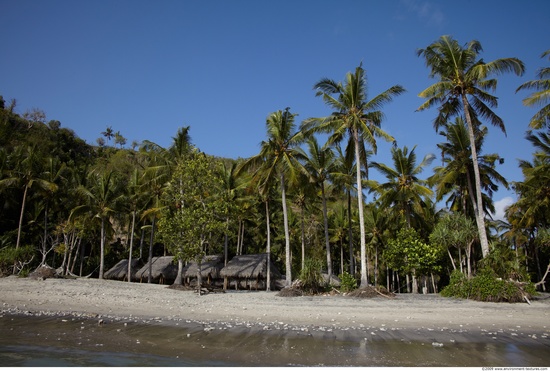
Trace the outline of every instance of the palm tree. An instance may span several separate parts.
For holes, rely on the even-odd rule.
[[[145,201],[145,193],[143,190],[143,174],[137,166],[130,176],[128,187],[128,204],[132,217],[130,231],[129,256],[128,261],[128,271],[127,276],[128,282],[131,282],[131,273],[133,249],[134,236],[136,217],[140,210],[144,207]]]
[[[28,147],[24,149],[19,146],[10,158],[15,159],[13,167],[6,178],[0,180],[0,188],[5,187],[21,187],[23,191],[16,244],[16,250],[20,245],[21,235],[23,220],[28,193],[31,188],[37,187],[45,191],[54,192],[58,188],[56,184],[47,180],[47,173],[44,169],[44,164],[38,150],[34,147]]]
[[[79,214],[88,212],[100,221],[100,256],[99,279],[103,279],[106,235],[106,223],[110,223],[110,217],[117,212],[123,199],[122,184],[117,178],[117,174],[113,171],[106,171],[102,172],[92,171],[89,175],[88,187],[81,185],[77,188],[77,193],[86,199],[85,203],[74,208],[71,212],[70,219]]]
[[[349,267],[349,271],[352,276],[355,272],[355,258],[353,246],[353,238],[352,207],[352,193],[356,195],[355,179],[356,181],[355,171],[356,167],[355,162],[355,154],[352,146],[348,146],[343,152],[340,145],[336,145],[337,157],[337,168],[332,175],[334,185],[338,188],[345,190],[347,201],[348,233],[348,239],[349,259],[350,263]],[[361,178],[366,178],[368,169],[364,168],[362,172]],[[372,151],[366,151],[365,164],[368,158],[372,153]],[[353,144],[353,142],[349,142],[349,144]]]
[[[525,106],[544,105],[531,119],[529,126],[533,129],[540,129],[550,124],[550,67],[540,68],[537,74],[538,80],[529,81],[519,86],[516,91],[517,92],[521,90],[538,90],[522,100]],[[550,50],[546,50],[541,56],[542,59],[550,55]]]
[[[450,117],[464,114],[467,123],[473,163],[476,195],[475,214],[482,248],[483,258],[489,254],[489,247],[482,205],[481,184],[475,139],[480,125],[480,119],[486,119],[493,125],[505,132],[504,122],[490,109],[497,106],[497,98],[486,90],[495,91],[498,81],[490,76],[507,72],[512,72],[518,75],[522,75],[525,69],[523,64],[518,58],[507,58],[486,62],[477,58],[482,49],[481,44],[475,40],[471,41],[463,47],[450,36],[444,36],[424,49],[419,49],[417,55],[425,58],[426,65],[431,69],[430,77],[435,77],[440,80],[422,92],[418,95],[427,100],[417,109],[421,111],[439,105],[438,115],[434,121],[435,130],[448,122]]]
[[[361,65],[355,69],[355,73],[348,73],[344,84],[325,78],[316,83],[313,88],[317,90],[316,95],[322,97],[326,104],[335,111],[329,116],[322,118],[314,118],[304,121],[301,129],[306,132],[320,132],[331,133],[328,140],[329,145],[340,143],[347,135],[352,142],[355,153],[357,194],[359,209],[360,237],[361,249],[361,287],[368,286],[364,221],[363,208],[363,198],[361,182],[361,166],[368,167],[363,159],[365,152],[364,144],[367,143],[376,154],[377,149],[376,137],[381,137],[389,141],[394,141],[392,137],[381,129],[381,123],[384,116],[380,108],[405,91],[403,87],[396,85],[376,96],[371,100],[367,102],[367,83],[365,73]]]
[[[155,228],[157,219],[160,215],[163,208],[161,197],[165,190],[168,180],[170,176],[169,171],[169,167],[160,165],[161,166],[156,166],[153,164],[145,170],[144,177],[144,181],[142,187],[147,190],[147,195],[148,199],[147,205],[147,209],[143,211],[141,218],[144,219],[150,218],[151,222],[151,227],[148,260],[149,267],[148,278],[148,283],[152,283],[152,263]],[[178,266],[178,271],[180,270]]]
[[[436,196],[436,201],[442,200],[445,195],[450,194],[446,202],[452,211],[460,211],[466,215],[472,215],[474,211],[475,199],[473,162],[471,158],[470,144],[466,125],[461,117],[457,117],[453,123],[447,123],[440,133],[447,141],[437,145],[441,151],[442,159],[442,166],[434,167],[434,175],[429,178],[429,183],[435,186]],[[508,184],[503,176],[496,171],[495,164],[504,161],[496,154],[481,155],[487,128],[482,126],[478,131],[476,139],[476,145],[478,156],[478,165],[481,178],[483,209],[485,213],[494,213],[494,207],[491,199],[493,192],[498,189],[497,182],[508,188]]]
[[[242,177],[237,176],[237,163],[233,162],[228,166],[225,162],[222,162],[221,171],[221,180],[223,185],[221,197],[225,200],[225,204],[229,207],[226,214],[226,229],[224,239],[224,265],[227,265],[228,258],[229,238],[228,234],[229,230],[230,218],[236,215],[239,207],[248,198],[243,191],[246,185]],[[239,223],[239,234],[241,229],[241,224]]]
[[[286,195],[287,178],[291,180],[297,178],[298,170],[301,166],[298,161],[301,157],[301,153],[297,148],[304,135],[300,132],[295,132],[295,127],[294,120],[296,114],[291,114],[288,107],[284,112],[280,110],[269,115],[266,121],[268,140],[261,143],[260,153],[244,162],[240,167],[239,171],[246,168],[252,168],[257,169],[255,177],[259,182],[261,190],[267,191],[275,178],[279,178],[282,200],[283,216],[285,239],[286,269],[286,285],[290,286],[292,282],[291,267],[290,241]]]
[[[332,266],[330,244],[328,222],[327,202],[326,191],[326,182],[330,179],[331,175],[336,169],[336,161],[335,154],[330,146],[320,147],[317,140],[314,136],[310,136],[307,141],[308,155],[302,154],[305,158],[304,162],[304,166],[308,173],[310,181],[317,185],[320,188],[323,211],[324,231],[327,263],[327,267],[329,282],[332,280]]]
[[[406,146],[402,149],[394,147],[391,150],[394,169],[379,162],[371,162],[371,166],[379,171],[386,177],[388,181],[382,184],[376,184],[374,188],[380,195],[381,206],[385,208],[394,206],[399,210],[399,214],[405,216],[407,226],[411,229],[411,216],[423,215],[424,199],[432,196],[432,190],[426,186],[427,182],[418,178],[426,166],[430,164],[435,157],[433,154],[426,155],[420,164],[416,165],[416,155],[415,151],[416,145],[410,152]]]

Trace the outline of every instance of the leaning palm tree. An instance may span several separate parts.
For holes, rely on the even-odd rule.
[[[533,129],[540,129],[546,126],[550,125],[550,67],[540,68],[537,74],[538,80],[529,81],[519,86],[516,91],[517,92],[521,90],[537,90],[522,101],[525,106],[544,105],[531,119],[529,126]],[[550,55],[550,50],[546,50],[541,56],[542,59]]]
[[[288,178],[291,180],[296,178],[301,166],[298,161],[301,157],[301,153],[297,149],[300,142],[303,136],[301,132],[295,132],[295,126],[294,122],[295,114],[290,113],[289,108],[286,108],[284,112],[280,110],[269,115],[266,121],[268,140],[262,142],[259,154],[248,159],[239,168],[239,172],[243,169],[256,169],[255,179],[259,181],[259,189],[267,191],[275,178],[279,177],[282,198],[283,216],[285,239],[286,269],[286,285],[290,286],[292,282],[291,268],[290,237],[288,223],[288,217],[286,197],[286,187]]]
[[[384,104],[389,102],[395,97],[406,91],[401,85],[396,85],[367,101],[367,83],[365,73],[361,64],[355,71],[355,73],[347,73],[345,84],[325,78],[316,83],[313,88],[317,90],[316,95],[322,97],[326,104],[335,111],[329,116],[321,118],[312,118],[303,122],[301,130],[305,132],[320,132],[331,133],[327,143],[334,144],[341,142],[345,137],[349,137],[353,144],[356,162],[356,178],[359,212],[361,255],[361,287],[368,286],[363,205],[363,198],[361,182],[361,167],[367,167],[365,160],[365,146],[366,142],[376,154],[377,148],[376,137],[381,137],[389,141],[394,141],[392,137],[381,129],[381,123],[384,116],[380,109]]]
[[[475,213],[482,248],[483,258],[489,254],[489,247],[482,204],[481,185],[475,140],[480,124],[480,119],[486,119],[493,125],[505,132],[504,121],[491,110],[497,106],[497,98],[487,91],[494,91],[497,86],[497,79],[488,77],[507,72],[512,72],[521,76],[525,70],[523,62],[516,58],[507,58],[486,62],[478,58],[478,54],[482,51],[482,46],[478,41],[474,40],[462,46],[450,36],[444,36],[424,49],[419,49],[417,55],[425,58],[426,66],[431,69],[430,76],[440,80],[423,91],[418,95],[426,100],[418,109],[419,111],[438,106],[438,114],[434,121],[435,130],[448,122],[449,118],[463,114],[466,118],[474,168],[474,172],[476,196]]]

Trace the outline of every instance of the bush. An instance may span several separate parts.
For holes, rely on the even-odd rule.
[[[456,297],[480,301],[493,302],[523,302],[526,298],[528,299],[537,294],[533,283],[524,284],[508,280],[504,280],[497,277],[493,270],[487,268],[482,270],[473,279],[467,279],[465,275],[459,271],[454,271],[451,276],[450,283],[441,292],[441,296],[452,297]]]
[[[23,246],[17,249],[13,247],[7,247],[0,249],[0,276],[9,275],[13,273],[14,265],[17,262],[27,262],[32,260],[35,250],[33,246]],[[28,271],[28,267],[25,269]]]
[[[355,277],[349,273],[348,272],[344,272],[338,276],[341,282],[341,284],[340,288],[342,292],[350,292],[356,289],[358,285],[357,286],[357,281]]]
[[[301,272],[299,278],[301,282],[302,286],[302,290],[312,293],[318,293],[324,286],[324,281],[322,275],[322,261],[315,259],[306,259],[304,262],[304,267]]]

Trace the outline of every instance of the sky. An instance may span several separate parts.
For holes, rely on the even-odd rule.
[[[0,0],[0,93],[7,102],[17,99],[16,112],[21,114],[35,108],[44,111],[48,120],[56,120],[92,145],[107,127],[120,132],[130,143],[148,140],[167,148],[180,127],[189,126],[193,144],[207,154],[232,158],[246,158],[259,153],[260,142],[266,138],[265,121],[270,113],[289,107],[296,116],[297,127],[306,118],[327,116],[331,112],[312,88],[322,77],[341,81],[361,63],[366,72],[369,99],[399,83],[408,91],[382,108],[386,116],[381,127],[396,139],[399,147],[415,148],[419,163],[426,154],[438,154],[437,144],[443,141],[433,128],[436,109],[416,113],[423,100],[417,94],[434,83],[424,62],[416,53],[444,35],[452,35],[461,45],[477,39],[483,47],[480,57],[487,61],[515,56],[524,62],[527,72],[521,77],[510,75],[499,76],[496,93],[500,105],[494,110],[505,121],[507,136],[491,125],[482,153],[498,153],[506,162],[496,168],[509,182],[523,180],[517,159],[531,160],[533,149],[525,139],[529,120],[537,109],[523,106],[521,101],[528,93],[514,91],[522,83],[536,78],[537,69],[550,64],[540,55],[550,47],[550,0],[465,0],[461,1],[435,0],[264,0]],[[498,217],[505,206],[517,200],[514,192],[501,186],[494,196]],[[379,138],[377,154],[370,160],[391,165],[390,145]],[[436,159],[423,174],[427,178],[441,161]],[[373,170],[370,175],[381,182],[385,179]]]

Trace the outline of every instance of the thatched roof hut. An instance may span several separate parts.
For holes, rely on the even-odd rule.
[[[220,271],[224,265],[224,260],[223,256],[219,255],[210,255],[204,257],[201,261],[201,277],[209,283],[213,280],[220,278]],[[197,261],[192,261],[183,268],[182,273],[182,277],[188,281],[196,278],[198,273],[198,265]]]
[[[251,289],[266,289],[267,267],[267,254],[263,253],[259,254],[239,255],[230,260],[226,266],[220,270],[220,275],[224,280],[224,289],[227,289],[228,285],[234,286],[237,290],[239,287]],[[271,281],[271,285],[278,286],[276,281],[282,277],[272,261],[270,265]]]
[[[163,256],[161,257],[153,257],[151,262],[152,266],[152,282],[164,284],[173,283],[177,275],[177,264],[174,260],[174,256]],[[149,273],[149,269],[150,263],[148,262],[135,274],[135,280],[142,282],[148,282]]]
[[[108,279],[116,280],[120,280],[124,281],[127,280],[128,268],[128,259],[122,259],[104,274],[103,278]],[[138,270],[143,266],[141,259],[133,258],[131,262],[131,275],[130,280],[134,280],[135,275]]]

